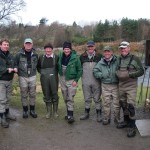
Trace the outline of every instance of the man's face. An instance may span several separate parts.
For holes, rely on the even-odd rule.
[[[53,53],[53,52],[52,48],[46,47],[48,48],[43,49],[45,50],[45,54],[49,56]]]
[[[130,47],[125,47],[127,48],[120,48],[121,55],[124,56],[128,55],[130,51]]]
[[[95,48],[95,46],[87,46],[87,52],[88,50],[89,54],[92,54],[94,52]]]
[[[65,55],[67,56],[70,55],[71,51],[71,49],[69,48],[64,48],[64,50],[63,50]]]
[[[3,52],[7,52],[9,49],[9,43],[5,41],[1,43],[3,44],[1,45],[0,46],[0,47]]]
[[[24,43],[24,47],[27,52],[28,50],[28,52],[32,50],[33,46],[33,44],[28,42],[26,43]]]
[[[104,56],[106,60],[108,60],[112,57],[113,53],[113,52],[109,50],[105,50],[103,53],[103,57]]]

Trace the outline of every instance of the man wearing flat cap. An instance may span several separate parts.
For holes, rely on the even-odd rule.
[[[84,120],[89,119],[90,115],[90,111],[92,102],[93,99],[95,103],[96,112],[97,116],[97,122],[101,122],[101,104],[100,100],[101,92],[101,86],[100,81],[95,78],[93,74],[93,69],[96,64],[100,61],[102,55],[95,49],[95,45],[94,41],[90,41],[92,40],[88,41],[86,45],[86,49],[84,53],[81,54],[80,59],[82,66],[83,70],[82,79],[82,86],[84,98],[84,102],[85,108],[84,113],[85,114],[81,115],[80,120]]]
[[[113,51],[111,46],[105,46],[103,49],[103,57],[94,68],[93,71],[95,77],[101,80],[102,86],[102,98],[103,116],[103,125],[107,125],[110,124],[111,119],[111,112],[113,112],[112,114],[114,114],[114,121],[117,125],[120,119],[120,109],[118,93],[118,79],[116,75],[116,71],[118,68],[118,63],[117,58],[114,54],[113,56]],[[113,111],[111,111],[111,102],[113,106]]]
[[[29,98],[30,115],[34,118],[37,118],[37,115],[35,111],[36,90],[36,72],[37,68],[38,56],[33,47],[33,42],[31,38],[26,38],[24,41],[24,47],[21,49],[19,51],[16,55],[15,60],[15,68],[16,72],[18,72],[19,79],[19,83],[21,94],[21,100],[23,108],[23,118],[28,118],[28,96]]]
[[[44,97],[43,99],[46,105],[47,111],[46,117],[47,119],[51,117],[53,113],[54,118],[57,118],[58,116],[57,112],[58,108],[58,67],[57,65],[58,61],[58,57],[53,51],[53,47],[51,43],[47,43],[44,47],[44,50],[45,54],[40,55],[38,61],[37,69],[40,74],[40,77],[41,85]]]
[[[67,114],[65,117],[65,119],[69,122],[67,123],[72,123],[75,121],[74,118],[73,114],[74,112],[74,97],[76,93],[77,85],[78,81],[82,74],[82,69],[81,64],[79,58],[74,50],[72,50],[72,47],[70,42],[66,41],[63,44],[63,52],[60,52],[58,64],[58,72],[60,76],[60,81],[61,89],[64,101],[66,106]]]
[[[119,90],[120,104],[123,110],[124,120],[124,121],[119,123],[117,127],[117,128],[121,128],[128,127],[127,137],[134,137],[136,134],[136,129],[135,120],[136,122],[135,113],[136,96],[137,82],[137,78],[143,75],[144,74],[144,70],[139,58],[134,55],[130,54],[130,43],[126,41],[124,41],[120,43],[119,48],[121,54],[119,58],[119,67],[117,73],[117,75],[119,79]]]

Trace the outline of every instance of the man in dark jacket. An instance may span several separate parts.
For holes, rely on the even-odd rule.
[[[100,100],[101,92],[101,85],[100,80],[96,79],[93,74],[93,69],[96,64],[100,61],[102,55],[95,50],[95,45],[94,41],[88,41],[86,46],[87,50],[82,54],[81,53],[80,59],[82,66],[83,70],[82,79],[82,86],[84,97],[85,109],[84,113],[80,118],[80,120],[85,120],[89,118],[90,110],[92,102],[92,98],[94,100],[95,104],[96,111],[97,115],[97,122],[101,122],[101,104]]]
[[[9,126],[9,122],[5,119],[16,120],[16,117],[12,116],[10,113],[9,109],[9,105],[11,97],[12,91],[12,82],[14,74],[14,68],[13,70],[14,64],[14,58],[12,54],[10,54],[9,49],[9,41],[6,39],[0,41],[0,92],[1,90],[0,99],[0,114],[1,126],[5,128],[8,128]]]
[[[120,104],[123,110],[124,118],[124,122],[120,122],[117,127],[117,128],[121,128],[128,127],[127,137],[134,137],[136,134],[136,129],[135,120],[136,122],[135,113],[136,95],[137,83],[137,79],[144,74],[144,70],[139,58],[134,55],[130,54],[130,46],[129,42],[125,41],[124,41],[120,43],[119,48],[121,55],[119,58],[119,67],[117,73],[117,75],[119,79],[119,88]]]
[[[24,42],[24,47],[16,54],[15,61],[15,68],[14,68],[16,72],[18,72],[19,79],[19,83],[21,94],[21,98],[23,109],[23,118],[28,118],[28,96],[29,96],[30,114],[33,118],[37,118],[37,115],[35,111],[36,90],[36,72],[37,68],[38,56],[33,48],[33,42],[31,38],[26,38]]]

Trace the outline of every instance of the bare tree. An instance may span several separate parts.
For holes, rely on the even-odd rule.
[[[22,8],[26,6],[26,2],[25,4],[24,0],[0,0],[0,22],[3,20],[8,20],[10,16],[21,10]]]

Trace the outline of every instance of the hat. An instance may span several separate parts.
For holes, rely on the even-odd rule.
[[[119,48],[125,48],[129,46],[130,45],[129,42],[124,41],[120,43]]]
[[[47,43],[44,47],[44,49],[49,48],[53,49],[53,45],[51,43]]]
[[[24,40],[24,44],[27,43],[33,43],[32,39],[31,38],[27,38]]]
[[[63,44],[63,50],[64,48],[68,48],[72,49],[71,43],[67,41],[66,40]]]
[[[95,45],[94,41],[88,41],[87,43],[87,47],[94,46],[95,46]]]
[[[103,49],[103,51],[108,50],[108,51],[112,51],[113,50],[111,46],[105,46]]]

